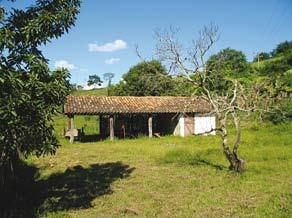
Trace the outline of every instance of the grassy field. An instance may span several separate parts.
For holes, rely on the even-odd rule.
[[[251,63],[251,66],[256,69],[258,68],[261,69],[265,67],[266,65],[271,64],[275,62],[281,61],[284,57],[274,57],[276,58],[266,59],[268,60],[259,61],[259,63],[256,61]]]
[[[20,203],[16,203],[17,211],[25,217],[164,217],[292,217],[292,122],[279,125],[263,124],[256,122],[243,122],[242,144],[240,148],[240,156],[247,161],[247,170],[242,175],[228,171],[228,164],[222,153],[220,138],[216,136],[194,136],[183,138],[171,136],[150,139],[146,138],[85,143],[76,142],[71,144],[61,136],[67,122],[65,115],[60,115],[55,118],[54,124],[57,134],[62,146],[58,149],[56,155],[39,158],[31,157],[26,161],[31,167],[28,172],[34,175],[34,181],[20,187],[21,197]],[[98,117],[75,116],[75,125],[79,128],[84,128],[86,135],[99,133]],[[87,95],[105,95],[106,90],[82,91]]]
[[[78,95],[76,96],[85,95],[100,96],[107,96],[107,88],[100,88],[102,89],[88,90],[78,90],[73,92],[72,95]]]
[[[80,143],[68,144],[66,140],[61,140],[62,146],[58,150],[56,155],[43,158],[31,158],[27,161],[37,169],[37,176],[35,198],[40,200],[34,203],[34,213],[41,217],[131,217],[135,216],[142,217],[270,217],[291,217],[292,211],[292,146],[291,135],[292,123],[275,126],[267,125],[260,129],[245,127],[243,131],[243,140],[240,150],[240,155],[247,161],[247,171],[242,174],[233,173],[228,170],[228,164],[224,158],[218,136],[195,136],[183,138],[171,136],[155,139],[142,138],[129,140],[106,141],[91,143]]]

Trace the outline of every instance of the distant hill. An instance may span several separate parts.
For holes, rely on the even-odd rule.
[[[260,70],[262,68],[269,64],[271,64],[275,62],[279,61],[285,57],[275,57],[277,58],[272,58],[265,60],[257,62],[256,60],[256,62],[252,62],[251,65],[253,68],[257,69],[259,67]]]
[[[77,90],[72,93],[72,95],[78,96],[83,95],[98,96],[107,96],[107,88],[99,88],[101,89],[89,90]]]

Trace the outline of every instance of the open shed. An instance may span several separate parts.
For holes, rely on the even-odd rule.
[[[154,135],[164,135],[171,134],[178,135],[183,137],[189,135],[206,133],[215,134],[215,131],[210,131],[215,129],[215,118],[211,113],[211,105],[205,99],[198,97],[150,96],[145,97],[123,96],[68,96],[64,108],[64,113],[69,117],[68,126],[68,133],[70,137],[70,141],[73,142],[74,138],[78,133],[74,126],[74,115],[91,115],[100,117],[100,135],[104,138],[108,137],[112,140],[116,137],[124,138],[128,136],[147,135],[151,137]]]

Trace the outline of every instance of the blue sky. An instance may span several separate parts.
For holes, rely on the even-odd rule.
[[[202,1],[190,0],[147,0],[142,1],[132,0],[83,0],[80,13],[75,26],[64,36],[41,48],[46,57],[50,60],[50,66],[53,70],[54,66],[66,66],[71,69],[71,83],[86,83],[89,75],[98,73],[102,78],[103,73],[111,72],[115,74],[114,82],[119,81],[123,73],[127,72],[130,67],[139,62],[139,59],[135,53],[135,45],[138,45],[143,56],[151,59],[155,51],[155,41],[153,37],[153,31],[158,28],[166,28],[173,26],[180,28],[179,39],[187,44],[196,37],[198,32],[203,26],[213,22],[218,25],[220,33],[220,39],[212,50],[213,54],[221,49],[228,47],[243,51],[249,60],[259,51],[270,51],[280,42],[287,40],[292,40],[292,0],[225,0],[217,1],[206,0]],[[19,0],[12,4],[4,0],[0,3],[7,7],[23,8],[35,2],[30,0]]]

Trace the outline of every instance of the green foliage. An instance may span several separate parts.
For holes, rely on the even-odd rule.
[[[102,82],[102,81],[98,75],[94,74],[95,75],[91,75],[90,74],[89,79],[87,83],[87,85],[90,85],[88,86],[95,84],[101,84]]]
[[[282,110],[273,110],[273,112],[271,113],[265,113],[264,115],[264,119],[270,121],[275,124],[281,123],[285,121],[285,118],[283,114]]]
[[[246,59],[246,57],[243,52],[228,48],[222,50],[218,53],[210,57],[206,63],[206,67],[208,79],[206,82],[209,90],[213,91],[221,95],[226,95],[224,94],[233,84],[229,79],[240,79],[247,80],[251,78],[252,69]]]
[[[38,0],[34,6],[31,6],[24,10],[13,9],[7,18],[3,19],[0,25],[0,127],[0,162],[1,174],[5,168],[13,170],[13,163],[22,155],[26,157],[30,154],[34,154],[38,156],[47,154],[54,153],[58,145],[52,124],[52,116],[59,110],[70,90],[69,79],[69,72],[63,69],[52,71],[48,68],[48,60],[43,56],[39,46],[47,43],[53,38],[57,38],[64,34],[73,25],[79,10],[80,4],[80,0],[57,0],[53,1],[49,0]],[[1,179],[4,178],[2,173]]]
[[[276,78],[276,77],[281,76],[283,76],[288,70],[292,69],[292,52],[286,54],[280,58],[272,59],[274,60],[269,61],[262,66],[259,70],[259,74],[261,75],[265,75]]]
[[[185,79],[185,78],[177,76],[178,77],[173,77],[172,80],[173,86],[172,90],[169,91],[169,94],[175,96],[190,96],[194,94],[195,92],[195,88],[193,84]]]
[[[215,71],[219,74],[225,76],[236,78],[242,77],[246,77],[250,72],[250,70],[248,62],[247,62],[245,54],[243,52],[235,50],[230,48],[227,48],[222,50],[218,53],[210,57],[207,62],[207,68],[211,71]]]
[[[292,67],[291,65],[291,69],[287,71],[283,74],[282,81],[286,89],[286,91],[291,92],[292,92]]]
[[[277,123],[285,121],[287,119],[291,119],[292,116],[291,99],[289,96],[292,90],[292,52],[291,52],[277,58],[271,59],[263,64],[259,69],[257,69],[259,75],[262,76],[267,77],[269,81],[269,84],[267,84],[266,88],[269,89],[270,94],[278,97],[274,103],[272,109],[272,113],[266,113],[264,118],[273,122],[273,123]],[[283,99],[279,99],[280,96],[286,97]]]
[[[111,85],[111,82],[114,77],[114,73],[106,73],[104,74],[103,75],[104,78],[107,82],[108,80],[108,87],[112,86]]]
[[[271,56],[274,57],[285,55],[292,52],[292,41],[285,41],[277,45],[277,47],[271,52]]]
[[[107,81],[108,81],[107,92],[107,96],[112,95],[110,94],[112,89],[111,86],[111,82],[114,77],[114,73],[109,73],[111,72],[103,74],[104,79]]]
[[[113,86],[112,95],[120,95],[141,96],[151,96],[172,95],[173,91],[174,84],[171,77],[167,74],[166,70],[159,61],[153,60],[154,61],[141,62],[131,68],[127,73],[123,75],[123,79],[114,87]]]
[[[269,53],[265,52],[261,52],[259,53],[254,57],[253,62],[256,62],[270,59],[271,57],[271,55]]]

